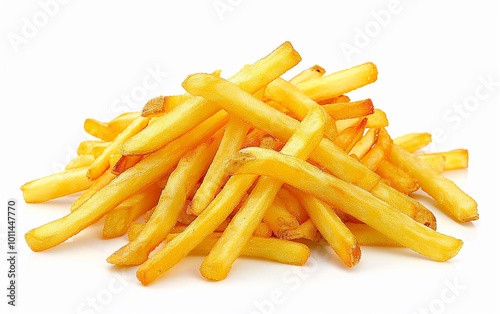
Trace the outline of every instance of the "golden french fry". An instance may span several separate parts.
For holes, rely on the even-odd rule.
[[[308,96],[315,101],[319,101],[339,96],[346,93],[374,82],[376,81],[378,72],[376,66],[370,62],[364,64],[314,79],[298,84],[298,87]]]
[[[148,125],[150,118],[138,117],[133,121],[119,134],[116,137],[104,150],[95,160],[89,168],[87,175],[90,180],[94,180],[101,176],[110,166],[110,157],[118,152],[118,147],[127,140],[134,135],[143,129]]]
[[[368,120],[366,126],[368,128],[384,128],[390,125],[389,124],[386,114],[385,113],[385,112],[379,109],[374,109],[374,113],[366,117]]]
[[[289,191],[286,189],[282,188],[278,191],[277,196],[281,198],[285,205],[287,210],[295,217],[296,217],[299,223],[301,224],[305,222],[309,217],[307,212],[301,205],[295,196]]]
[[[297,227],[293,229],[288,229],[283,232],[283,239],[285,240],[306,239],[317,242],[321,239],[321,235],[319,234],[318,230],[310,218]]]
[[[416,155],[425,161],[427,161],[435,156],[441,156],[445,157],[444,170],[451,170],[467,168],[468,166],[468,162],[469,158],[467,149],[457,149],[452,151],[433,153]]]
[[[86,155],[79,155],[73,159],[66,165],[65,170],[78,169],[76,168],[88,167],[92,164],[95,159],[93,155],[89,154],[84,154]]]
[[[273,151],[256,148],[246,148],[233,156],[228,170],[232,175],[255,174],[270,176],[277,178],[305,192],[312,194],[321,199],[364,222],[393,240],[417,252],[437,261],[445,261],[456,255],[464,243],[457,239],[437,232],[420,224],[388,204],[378,199],[366,191],[353,185],[321,171],[312,165],[298,158]]]
[[[239,150],[249,130],[250,126],[243,121],[236,117],[230,118],[230,120],[226,128],[219,148],[205,176],[201,185],[197,191],[192,201],[187,210],[188,214],[197,216],[204,210],[215,197],[217,192],[223,184],[228,178],[224,171],[225,164],[232,154]]]
[[[107,258],[108,263],[120,265],[139,265],[146,261],[150,252],[154,250],[166,237],[174,226],[186,202],[187,195],[192,188],[206,172],[219,146],[222,136],[222,132],[218,132],[215,136],[208,141],[201,144],[181,158],[177,167],[170,176],[153,213],[143,230],[135,240],[124,246]]]
[[[92,184],[92,182],[86,178],[82,178],[82,173],[88,170],[88,167],[62,171],[24,184],[21,188],[25,202],[28,203],[37,203],[44,202],[88,189]]]
[[[137,222],[132,222],[130,225],[127,235],[130,242],[135,240],[143,229],[145,225],[145,223]]]
[[[112,173],[109,169],[108,171],[104,173],[101,177],[94,181],[87,180],[91,182],[91,187],[87,190],[77,199],[73,203],[70,208],[71,212],[76,210],[84,203],[105,186],[109,184],[116,176],[116,175]],[[87,171],[88,167],[86,170]]]
[[[395,241],[389,238],[384,235],[366,224],[360,223],[352,223],[348,222],[344,225],[353,233],[357,241],[360,246],[368,246],[391,247],[402,247],[402,245]]]
[[[169,142],[197,125],[204,120],[218,112],[220,108],[211,104],[206,100],[200,97],[193,97],[173,109],[167,114],[160,116],[157,121],[134,136],[121,146],[120,152],[125,155],[137,155],[149,153],[159,149]],[[268,56],[258,61],[254,64],[242,70],[231,78],[230,80],[239,86],[244,90],[253,94],[273,80],[297,64],[301,59],[300,55],[295,51],[289,42],[285,42]]]
[[[382,128],[379,131],[379,133],[376,144],[360,159],[361,163],[371,170],[376,171],[379,165],[385,158],[387,152],[390,148],[392,142],[386,130]]]
[[[383,159],[379,164],[375,172],[390,183],[388,184],[402,193],[408,195],[418,190],[420,187],[418,184],[417,180],[412,177],[402,169],[396,166],[387,160]]]
[[[97,192],[77,209],[66,216],[37,228],[33,229],[27,233],[25,237],[28,244],[33,251],[41,251],[58,245],[81,231],[132,195],[138,192],[160,178],[175,166],[179,159],[191,148],[206,140],[227,122],[227,115],[221,114],[208,119],[198,126],[184,135],[148,157],[143,159],[133,167],[122,173],[107,185]]]
[[[204,277],[214,280],[223,280],[229,272],[233,263],[239,255],[243,246],[248,240],[261,220],[264,220],[278,237],[281,237],[283,231],[287,228],[296,228],[299,224],[297,219],[287,211],[286,206],[274,198],[282,186],[282,182],[273,178],[261,177],[243,206],[234,217],[225,232],[212,251],[205,259],[200,268],[200,272]],[[326,115],[320,107],[313,107],[282,149],[282,153],[293,155],[306,160],[312,150],[316,147],[323,137],[326,120]]]
[[[365,100],[357,101],[341,103],[336,103],[324,105],[323,107],[328,114],[332,116],[336,120],[341,120],[357,118],[364,117],[368,116],[374,113],[374,107],[370,98]]]
[[[355,155],[357,158],[359,160],[365,156],[365,155],[376,142],[378,138],[379,132],[380,129],[369,129],[366,133],[354,146],[349,152],[350,155]]]
[[[424,161],[397,145],[392,145],[392,149],[389,152],[388,157],[391,162],[400,167],[416,179],[423,190],[435,199],[442,207],[445,211],[459,221],[466,221],[477,220],[479,217],[477,210],[477,203],[468,195],[459,188],[451,181],[447,178],[443,177]]]
[[[344,224],[340,218],[336,214],[334,210],[327,204],[314,196],[294,188],[290,187],[308,213],[312,221],[323,237],[327,241],[337,254],[344,264],[348,267],[352,267],[359,263],[361,252],[359,246],[355,237]]]
[[[114,164],[110,157],[110,164],[112,165],[111,172],[116,175],[118,175],[131,167],[139,162],[143,157],[144,156],[126,156],[118,155],[120,157]],[[116,156],[117,155],[112,155],[112,156]]]
[[[105,123],[98,121],[94,119],[87,119],[84,124],[84,128],[86,132],[104,141],[108,142],[113,140],[119,134],[133,121],[140,116],[140,112],[128,112],[120,115],[109,122]]]
[[[324,105],[339,103],[344,103],[349,102],[352,100],[346,95],[340,95],[340,96],[327,99],[319,101],[317,101],[318,103],[319,104],[323,106]]]
[[[113,209],[106,215],[103,230],[103,239],[109,239],[118,237],[126,234],[132,222],[147,211],[154,207],[158,202],[162,190],[152,183],[152,185],[140,192],[132,196]]]
[[[405,149],[411,153],[413,153],[418,150],[425,147],[432,142],[432,135],[429,133],[410,133],[393,139],[393,142],[397,145]]]
[[[91,140],[85,140],[87,141],[82,141],[79,145],[77,149],[77,154],[80,155],[91,155],[92,153],[92,148],[94,145],[104,143],[103,141]]]
[[[100,156],[111,143],[112,142],[100,142],[102,143],[98,143],[92,146],[91,151],[91,153],[94,157],[96,159]]]
[[[159,96],[148,101],[142,110],[142,117],[154,117],[162,115],[170,111],[191,97],[191,95],[185,94],[186,95],[163,96]]]
[[[367,120],[365,117],[359,124],[345,129],[340,133],[338,135],[334,142],[337,146],[346,152],[349,152],[354,146],[363,136]]]
[[[325,69],[324,69],[318,65],[315,65],[303,71],[291,79],[289,82],[297,86],[299,84],[308,81],[312,79],[318,78],[322,76],[326,73]]]
[[[444,171],[446,163],[446,157],[442,155],[436,155],[428,156],[421,158],[420,155],[416,155],[423,160],[432,168],[438,173],[442,173]]]
[[[196,74],[188,77],[183,84],[184,88],[193,95],[201,95],[207,99],[216,103],[232,115],[236,116],[267,132],[280,140],[285,141],[293,134],[299,123],[298,121],[278,111],[241,90],[238,86],[227,81],[207,74]],[[360,186],[370,191],[380,180],[379,176],[349,156],[325,137],[320,143],[310,156],[310,158],[335,175],[342,179]]]
[[[258,129],[253,129],[245,138],[240,148],[253,147],[259,146],[262,139],[266,134],[266,132]]]

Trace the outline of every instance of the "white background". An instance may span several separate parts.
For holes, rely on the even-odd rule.
[[[274,1],[69,1],[52,8],[53,15],[45,20],[41,1],[2,1],[0,9],[0,111],[2,235],[1,251],[6,252],[5,235],[6,199],[18,198],[19,277],[18,308],[6,307],[6,266],[4,252],[1,258],[1,313],[17,313],[253,313],[493,313],[498,311],[498,192],[498,106],[500,95],[498,8],[494,1],[405,1],[392,4],[388,1]],[[433,151],[468,147],[471,161],[469,169],[446,173],[479,202],[480,221],[459,225],[438,210],[435,203],[426,197],[419,197],[437,215],[439,231],[463,239],[465,244],[458,256],[445,263],[433,262],[406,249],[362,248],[362,261],[352,269],[346,269],[330,250],[315,250],[306,266],[301,268],[259,260],[239,259],[226,281],[218,282],[205,281],[198,272],[202,257],[189,257],[149,287],[142,287],[135,277],[135,269],[117,269],[106,263],[105,258],[124,244],[127,239],[100,240],[102,222],[56,248],[40,253],[32,253],[23,240],[25,231],[67,214],[74,196],[33,206],[24,204],[19,188],[25,182],[55,172],[73,157],[78,143],[87,138],[83,131],[83,120],[88,117],[107,120],[125,111],[139,110],[149,98],[182,92],[180,83],[189,73],[208,72],[221,68],[223,77],[229,77],[242,66],[262,57],[286,40],[290,40],[304,60],[287,74],[287,78],[316,63],[332,72],[369,61],[377,63],[380,78],[376,83],[349,94],[353,100],[371,98],[376,106],[387,113],[391,124],[388,130],[394,137],[410,132],[425,131],[435,133]],[[167,74],[143,87],[143,80],[155,69]],[[486,79],[497,83],[488,90],[483,84]],[[122,94],[131,97],[133,104],[125,104]],[[271,295],[279,295],[278,302],[270,303]],[[353,49],[350,55],[341,50],[348,46]],[[35,30],[27,25],[37,18]]]

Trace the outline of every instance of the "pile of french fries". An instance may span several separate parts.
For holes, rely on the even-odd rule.
[[[145,286],[151,283],[191,253],[207,255],[200,268],[201,275],[212,280],[224,280],[238,256],[252,256],[295,265],[304,265],[311,253],[306,240],[328,244],[348,268],[359,263],[362,245],[406,247],[437,261],[445,261],[455,256],[463,245],[463,241],[436,231],[436,219],[431,211],[409,195],[421,188],[437,201],[440,209],[459,222],[478,220],[477,203],[441,173],[446,170],[465,168],[468,164],[468,151],[463,149],[431,154],[414,154],[432,141],[428,133],[413,133],[392,139],[386,130],[388,121],[384,111],[375,109],[371,99],[352,101],[345,94],[377,80],[377,67],[368,63],[327,75],[319,65],[306,69],[289,81],[279,77],[302,60],[288,41],[267,56],[253,64],[244,66],[238,73],[225,81],[219,73],[189,75],[182,84],[187,93],[183,95],[160,96],[147,102],[142,112],[124,113],[106,124],[89,118],[85,123],[85,130],[99,140],[82,142],[78,148],[78,156],[67,165],[66,170],[25,184],[21,187],[26,203],[37,203],[83,191],[66,216],[29,231],[25,238],[32,251],[42,251],[58,245],[104,217],[103,238],[108,239],[128,234],[129,242],[107,258],[108,263],[127,266],[138,265],[137,277]]]

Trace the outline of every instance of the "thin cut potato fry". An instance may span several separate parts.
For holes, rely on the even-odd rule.
[[[318,229],[323,237],[331,246],[342,261],[347,267],[352,267],[359,263],[361,252],[359,246],[355,237],[344,224],[340,218],[336,214],[334,210],[326,203],[312,195],[291,187],[292,191],[298,198],[301,203],[305,208],[314,224]]]
[[[95,159],[93,155],[89,154],[84,154],[86,155],[79,155],[73,159],[66,165],[65,170],[78,169],[76,168],[88,167],[92,164]]]
[[[299,84],[308,81],[312,79],[318,78],[322,76],[326,73],[325,69],[324,69],[318,65],[315,65],[303,71],[291,79],[289,82],[297,86]]]
[[[62,171],[24,184],[21,188],[25,202],[28,203],[38,203],[47,201],[83,191],[89,188],[92,184],[92,182],[86,178],[82,178],[82,173],[88,170],[88,167]]]
[[[341,103],[349,102],[352,100],[346,95],[340,95],[340,96],[327,99],[319,101],[317,101],[318,103],[319,104],[323,106],[324,105],[330,104]]]
[[[457,220],[462,222],[476,220],[479,218],[477,210],[477,203],[450,180],[442,176],[438,173],[424,161],[397,145],[392,145],[392,149],[389,152],[388,157],[391,162],[400,167],[416,179],[423,190],[435,199],[442,207],[445,211]]]
[[[140,233],[143,229],[145,225],[145,223],[137,222],[132,222],[127,233],[128,239],[130,242],[135,240]]]
[[[143,157],[144,156],[124,156],[120,155],[120,157],[116,163],[110,162],[111,166],[112,164],[111,172],[116,175],[117,175],[123,172],[139,162]]]
[[[193,249],[215,230],[231,213],[257,178],[256,174],[246,176],[232,176],[218,195],[210,204],[182,233],[154,255],[149,257],[147,261],[138,268],[136,275],[143,285],[148,285],[161,275],[177,264],[181,260]],[[262,141],[261,145],[267,148],[273,144],[269,138],[265,141]]]
[[[273,151],[256,148],[246,148],[233,156],[232,161],[228,170],[232,175],[249,174],[257,174],[275,177],[305,192],[310,193],[362,221],[397,242],[417,252],[437,261],[445,261],[453,257],[459,252],[463,244],[461,240],[436,232],[415,221],[388,204],[378,199],[366,191],[323,172],[310,164],[300,159]]]
[[[375,109],[373,114],[366,116],[368,120],[366,126],[368,128],[384,128],[390,125],[389,124],[386,114],[385,113],[385,112],[379,109]]]
[[[105,150],[111,143],[112,142],[101,142],[103,143],[98,143],[92,146],[91,150],[91,154],[97,159]]]
[[[310,109],[318,107],[318,109],[322,107],[308,97],[292,84],[280,78],[277,78],[267,86],[265,93],[266,97],[276,101],[282,105],[297,116],[298,120],[302,121],[308,113]],[[333,141],[334,141],[337,135],[337,131],[335,122],[331,116],[326,115],[325,137]]]
[[[60,244],[76,234],[103,216],[126,199],[154,182],[175,166],[178,161],[189,149],[206,140],[220,128],[227,123],[227,115],[223,114],[212,117],[178,139],[148,157],[143,159],[133,167],[122,173],[107,185],[97,192],[78,209],[59,219],[29,231],[25,237],[28,244],[33,251],[41,251]]]
[[[84,128],[86,132],[104,141],[108,142],[113,141],[116,136],[122,132],[130,123],[140,116],[140,112],[128,112],[120,115],[107,123],[100,122],[94,119],[87,119],[84,124]]]
[[[353,233],[357,240],[360,246],[368,246],[391,247],[402,247],[402,245],[395,241],[389,238],[384,235],[366,224],[360,224],[347,222],[346,225],[349,230]]]
[[[283,202],[276,201],[275,196],[281,188],[283,183],[273,178],[261,177],[243,206],[234,217],[225,232],[212,251],[205,259],[200,268],[201,274],[208,279],[219,280],[226,278],[235,260],[261,220],[267,223],[277,237],[281,237],[284,230],[297,227],[299,224],[296,218],[287,211],[286,206]],[[320,107],[313,107],[290,138],[281,151],[285,154],[293,155],[306,160],[312,150],[316,147],[323,137],[326,123],[326,115]]]
[[[73,203],[70,208],[71,213],[72,212],[76,210],[84,203],[105,186],[109,184],[116,176],[117,175],[113,174],[110,170],[107,170],[103,175],[93,182],[91,180],[91,187],[87,190],[77,199]]]
[[[286,189],[283,188],[278,191],[277,196],[281,198],[281,200],[285,203],[286,207],[286,208],[290,213],[296,217],[300,224],[304,223],[309,217],[307,212],[301,205],[293,193],[292,193]]]
[[[377,80],[377,76],[378,72],[376,66],[370,62],[364,64],[314,79],[298,84],[298,87],[308,96],[315,101],[319,101],[339,96],[346,93],[369,84]]]
[[[208,141],[203,143],[185,155],[180,161],[176,169],[172,172],[162,193],[155,210],[137,239],[124,246],[106,259],[110,263],[120,265],[140,265],[146,261],[150,252],[154,250],[165,238],[174,226],[186,202],[187,195],[192,188],[201,178],[206,172],[219,146],[222,136],[222,132],[220,132]]]
[[[253,129],[245,138],[241,146],[241,148],[252,147],[260,146],[259,145],[262,139],[266,134],[266,132],[258,129]]]
[[[157,121],[134,136],[122,145],[120,150],[123,155],[139,155],[149,153],[159,149],[168,143],[194,127],[219,111],[221,109],[201,97],[193,97],[173,109],[167,114],[160,116]],[[300,55],[295,51],[289,42],[285,42],[269,55],[250,66],[243,69],[230,79],[233,82],[249,93],[253,94],[273,80],[278,77],[297,64],[301,59]]]
[[[356,118],[365,117],[374,113],[374,107],[371,99],[365,99],[365,100],[349,102],[328,104],[323,106],[326,112],[334,118],[332,119],[338,120],[351,119]]]
[[[442,155],[436,155],[421,157],[421,155],[416,155],[423,160],[432,168],[438,173],[442,173],[444,171],[446,163],[446,157]]]
[[[134,135],[143,129],[148,125],[150,118],[139,117],[131,122],[104,150],[95,160],[89,168],[87,175],[90,180],[95,180],[105,172],[110,166],[110,157],[118,152],[118,147],[127,140]]]
[[[318,230],[310,218],[297,227],[293,229],[286,230],[283,234],[283,239],[285,240],[306,239],[317,242],[321,239],[321,235],[318,232]]]
[[[377,141],[373,147],[360,159],[361,163],[371,170],[376,171],[379,165],[384,159],[386,155],[387,150],[389,150],[392,142],[386,130],[382,128],[380,129]]]
[[[423,148],[430,144],[432,140],[432,135],[429,133],[410,133],[393,139],[393,142],[397,145],[405,149],[411,153],[413,153],[418,150]]]
[[[359,160],[365,156],[365,155],[376,142],[378,138],[379,132],[380,129],[369,129],[366,133],[354,146],[349,152],[349,155],[354,154],[358,159]]]
[[[142,117],[155,117],[167,113],[171,110],[193,96],[186,94],[184,95],[164,96],[160,96],[152,99],[148,101],[142,110]]]
[[[429,157],[438,156],[444,156],[445,158],[444,170],[448,170],[463,169],[468,167],[468,162],[469,158],[467,149],[458,149],[449,151],[445,152],[431,153],[416,155],[421,159],[427,161]]]
[[[116,238],[125,234],[129,228],[130,224],[147,211],[154,207],[158,202],[161,192],[161,190],[154,183],[147,188],[129,198],[113,209],[106,215],[102,234],[104,239]]]
[[[376,171],[380,176],[388,181],[390,186],[391,186],[402,193],[408,195],[416,191],[420,188],[416,179],[415,179],[403,170],[390,162],[384,158],[379,164]]]
[[[271,229],[276,237],[282,239],[285,231],[287,230],[296,228],[300,225],[296,217],[291,214],[287,209],[285,204],[279,197],[275,197],[273,203],[267,208],[262,219]]]
[[[293,134],[299,123],[299,122],[256,99],[233,84],[225,80],[206,74],[195,74],[189,76],[183,83],[183,87],[189,92],[194,95],[201,95],[207,99],[216,103],[232,115],[237,116],[283,141],[287,141],[289,137]],[[309,157],[319,164],[338,177],[342,179],[360,186],[370,191],[379,181],[380,177],[358,162],[346,154],[325,137]]]
[[[201,185],[197,191],[188,208],[187,213],[196,216],[200,214],[209,204],[215,197],[217,192],[224,182],[227,181],[228,176],[224,173],[224,166],[230,156],[240,149],[247,134],[250,127],[248,124],[236,117],[230,118],[230,120],[226,128],[219,148],[213,160]]]
[[[367,120],[365,117],[359,124],[345,129],[340,133],[338,135],[334,142],[337,146],[346,152],[349,152],[354,146],[363,136]]]
[[[103,141],[95,140],[85,140],[87,141],[82,141],[79,145],[77,149],[77,154],[80,155],[88,155],[92,154],[92,148],[94,145],[104,143]]]

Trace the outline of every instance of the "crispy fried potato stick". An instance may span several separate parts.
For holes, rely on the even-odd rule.
[[[382,128],[380,129],[377,141],[373,147],[360,159],[361,163],[371,170],[376,171],[379,165],[385,158],[387,152],[390,148],[392,141],[386,130]]]
[[[86,178],[82,178],[82,174],[89,169],[86,167],[62,171],[24,184],[21,188],[25,202],[28,203],[39,203],[44,202],[88,189],[92,184],[92,182]]]
[[[354,146],[349,152],[350,155],[355,155],[358,159],[358,160],[362,159],[365,155],[376,142],[378,138],[379,132],[380,129],[369,129],[366,133]]]
[[[170,111],[169,113],[159,117],[157,121],[134,136],[122,145],[120,149],[121,153],[125,155],[137,155],[149,153],[159,149],[169,142],[191,129],[220,110],[219,106],[215,106],[204,99],[200,97],[194,97],[187,100]],[[270,54],[252,65],[243,69],[231,78],[230,80],[246,91],[253,94],[273,80],[278,77],[297,64],[301,59],[300,55],[295,51],[289,42],[285,42]]]
[[[65,170],[78,169],[76,168],[88,167],[92,164],[95,159],[93,155],[89,154],[84,154],[86,155],[79,155],[73,159],[66,165]]]
[[[352,100],[346,95],[340,95],[340,96],[327,99],[319,101],[317,101],[318,103],[319,104],[323,106],[324,105],[349,102]]]
[[[299,225],[297,219],[287,211],[283,202],[273,202],[277,193],[281,189],[283,182],[273,178],[261,177],[243,206],[234,217],[227,229],[212,251],[205,259],[200,268],[201,274],[208,279],[221,280],[227,277],[232,265],[251,236],[261,219],[271,228],[276,236],[281,237],[284,230],[294,228]],[[281,151],[282,153],[292,155],[305,160],[323,138],[326,121],[326,113],[319,107],[313,107],[297,128],[295,133],[290,138]]]
[[[384,158],[379,164],[376,171],[380,176],[388,181],[392,187],[396,189],[402,193],[408,195],[416,191],[420,188],[416,179],[412,177],[402,169],[396,166]]]
[[[377,78],[377,69],[374,64],[369,62],[364,64],[314,79],[298,84],[298,87],[308,96],[315,101],[319,101],[339,96],[346,93],[374,82]]]
[[[113,209],[106,215],[103,230],[103,239],[109,239],[118,237],[124,235],[130,227],[131,223],[147,211],[154,207],[158,202],[161,193],[161,189],[156,184],[152,184],[147,188],[140,192],[132,196]]]
[[[134,135],[143,129],[148,125],[150,118],[139,117],[131,122],[104,150],[95,160],[90,167],[88,171],[87,175],[90,180],[94,180],[101,176],[110,166],[110,157],[118,152],[118,147],[127,140]]]
[[[354,235],[357,241],[360,246],[368,246],[391,247],[402,247],[402,245],[395,241],[387,237],[381,233],[367,225],[362,223],[360,224],[348,222],[345,224]]]
[[[433,156],[428,156],[421,158],[423,160],[433,168],[436,172],[440,174],[444,171],[446,163],[446,157],[441,155],[431,155]],[[420,159],[420,155],[416,155],[419,156]]]
[[[154,117],[162,115],[170,111],[174,108],[188,99],[192,97],[191,95],[186,94],[182,95],[164,96],[159,96],[148,101],[142,110],[142,117]]]
[[[303,191],[311,194],[364,222],[393,240],[417,252],[437,261],[445,261],[456,255],[463,245],[462,241],[437,232],[418,223],[388,204],[378,199],[366,191],[323,172],[312,165],[298,158],[273,151],[256,148],[247,148],[234,155],[227,171],[234,175],[247,174],[257,174],[275,177]]]
[[[91,155],[92,153],[92,148],[94,145],[104,143],[103,141],[93,140],[85,140],[87,141],[82,141],[79,145],[77,149],[77,154],[80,155]]]
[[[103,143],[98,143],[92,146],[91,150],[91,154],[95,157],[93,158],[98,158],[111,143],[112,142],[101,142]]]
[[[206,172],[219,146],[222,136],[222,132],[218,132],[215,136],[208,141],[201,144],[197,147],[186,154],[180,161],[176,169],[172,172],[162,193],[158,204],[151,217],[148,221],[144,229],[135,240],[124,246],[107,258],[108,263],[120,265],[140,265],[146,261],[150,252],[154,250],[165,238],[170,232],[174,226],[186,202],[187,195],[193,187],[202,177]]]
[[[432,140],[432,135],[429,133],[410,133],[393,139],[393,142],[397,145],[405,149],[411,153],[413,153],[418,150],[423,148],[430,144]]]
[[[296,217],[300,224],[304,223],[309,217],[307,212],[301,205],[293,193],[292,193],[286,189],[282,188],[281,188],[277,194],[285,204],[287,209],[290,213]]]
[[[315,65],[303,71],[294,77],[289,81],[292,84],[296,86],[301,83],[308,81],[312,79],[318,78],[322,76],[326,73],[325,69],[324,69],[318,65]]]
[[[231,156],[233,154],[240,149],[249,130],[250,126],[239,118],[233,116],[230,120],[225,130],[223,138],[218,150],[205,176],[201,185],[197,191],[188,208],[187,213],[196,216],[200,214],[210,203],[215,197],[219,189],[228,178],[224,171],[226,162]]]
[[[222,79],[206,74],[195,74],[188,77],[183,84],[184,88],[193,95],[201,95],[207,99],[215,102],[226,110],[232,115],[237,116],[253,125],[257,128],[264,130],[275,137],[283,141],[287,141],[289,137],[293,134],[299,123],[299,122],[258,100],[243,91],[234,84]],[[351,182],[370,191],[379,181],[380,177],[346,154],[325,137],[320,143],[310,156],[310,158],[335,175],[344,180]]]
[[[144,156],[125,156],[119,155],[120,157],[116,162],[116,163],[111,162],[110,164],[113,165],[111,171],[113,174],[118,175],[131,167],[139,162],[143,157]]]
[[[423,190],[435,199],[442,207],[445,211],[457,220],[462,222],[476,220],[479,218],[477,210],[477,203],[468,195],[459,188],[451,181],[438,173],[424,161],[397,145],[392,145],[392,149],[389,152],[388,157],[391,162],[400,167],[416,179]]]
[[[25,236],[27,242],[32,250],[37,251],[48,249],[61,243],[73,236],[97,220],[126,199],[156,181],[175,166],[180,158],[191,148],[206,140],[226,123],[228,119],[226,114],[221,113],[207,120],[175,141],[171,142],[161,150],[143,159],[133,167],[122,173],[107,185],[93,195],[94,196],[81,205],[79,209],[60,219],[31,230]]]
[[[109,142],[113,140],[119,134],[133,121],[140,116],[140,112],[129,112],[120,115],[107,123],[100,122],[94,119],[87,119],[84,124],[84,128],[87,133],[96,137],[104,141]]]
[[[293,229],[286,230],[283,234],[283,239],[288,240],[293,240],[302,238],[317,242],[321,239],[321,235],[319,234],[318,230],[310,218],[303,223],[297,227]]]
[[[152,256],[138,269],[136,275],[143,285],[148,285],[175,265],[208,236],[228,217],[257,178],[254,174],[246,176],[232,176],[218,195],[210,204],[181,234]],[[262,141],[261,146],[268,148],[270,145],[274,146],[274,142],[270,137]]]
[[[451,170],[467,168],[469,159],[468,154],[468,149],[458,149],[445,152],[432,153],[417,155],[417,156],[425,161],[429,160],[435,156],[444,156],[445,158],[444,170]]]
[[[354,146],[363,136],[365,128],[367,122],[367,118],[363,118],[359,124],[345,129],[338,135],[334,142],[337,146],[346,152],[349,152]]]
[[[374,107],[370,98],[365,100],[357,101],[341,103],[336,103],[324,105],[323,107],[328,114],[332,116],[336,120],[340,120],[358,118],[368,116],[374,113]]]
[[[318,229],[323,237],[331,246],[342,261],[347,267],[352,267],[359,263],[361,252],[359,246],[355,237],[336,214],[334,210],[329,205],[312,195],[295,188],[290,187],[308,213],[313,223]]]

